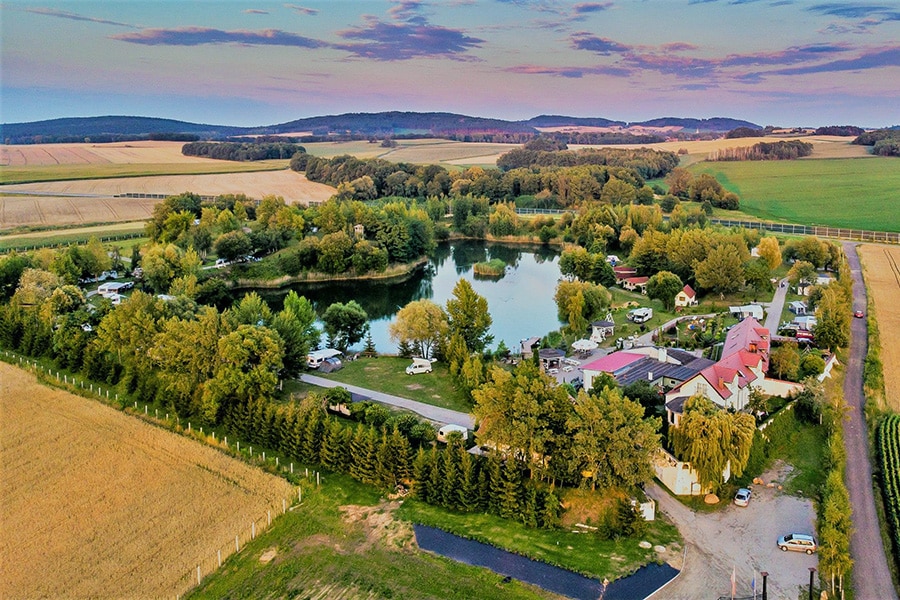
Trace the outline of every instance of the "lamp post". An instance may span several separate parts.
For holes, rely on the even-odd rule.
[[[767,582],[768,572],[764,571],[760,573],[763,579],[762,596],[762,600],[768,600],[767,597]]]
[[[809,567],[810,576],[809,583],[809,594],[808,596],[809,600],[813,600],[813,589],[814,575],[816,571],[816,567]]]

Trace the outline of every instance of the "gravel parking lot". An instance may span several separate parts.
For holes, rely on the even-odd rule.
[[[762,582],[760,571],[768,571],[767,588],[769,598],[796,600],[800,588],[806,591],[809,581],[809,567],[818,567],[818,556],[794,552],[781,552],[776,545],[777,537],[791,532],[814,533],[814,509],[811,499],[788,495],[776,487],[790,475],[791,466],[780,464],[761,478],[767,483],[773,482],[776,486],[751,485],[753,495],[748,507],[737,507],[727,498],[728,505],[713,513],[698,513],[684,506],[656,483],[647,486],[647,493],[657,500],[659,509],[675,523],[685,539],[684,564],[672,564],[683,571],[672,582],[651,596],[652,600],[717,598],[732,596],[731,576],[734,569],[736,577],[736,597],[753,597],[751,583],[756,572],[756,596],[761,598]]]

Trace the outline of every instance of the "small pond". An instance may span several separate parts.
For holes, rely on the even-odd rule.
[[[463,538],[436,528],[422,525],[414,525],[414,530],[419,547],[463,563],[487,568],[499,574],[529,583],[555,593],[579,600],[596,600],[601,597],[605,600],[632,600],[645,598],[675,577],[680,572],[667,564],[652,563],[641,568],[631,575],[608,584],[605,589],[602,581],[525,557],[479,542]]]

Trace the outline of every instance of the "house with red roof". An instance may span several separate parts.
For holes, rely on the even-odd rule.
[[[686,307],[695,306],[699,303],[696,297],[696,292],[692,289],[690,285],[685,285],[682,290],[675,296],[674,303],[674,307]]]
[[[642,277],[628,277],[623,280],[623,288],[630,291],[638,291],[643,294],[646,294],[646,289],[649,277],[644,276]]]
[[[769,366],[770,339],[769,330],[752,318],[746,318],[729,330],[723,348],[721,360],[707,367],[666,394],[666,408],[670,425],[679,425],[684,402],[693,395],[702,394],[720,407],[742,411],[749,403],[751,390],[756,389],[768,395],[784,396],[802,388],[800,384],[765,377]]]

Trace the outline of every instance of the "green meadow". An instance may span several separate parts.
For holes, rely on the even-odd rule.
[[[900,212],[896,207],[897,193],[900,188],[900,159],[885,157],[772,161],[704,162],[695,164],[688,168],[695,176],[705,172],[713,175],[729,190],[740,196],[742,212],[767,220],[814,225],[896,232],[900,231]]]

